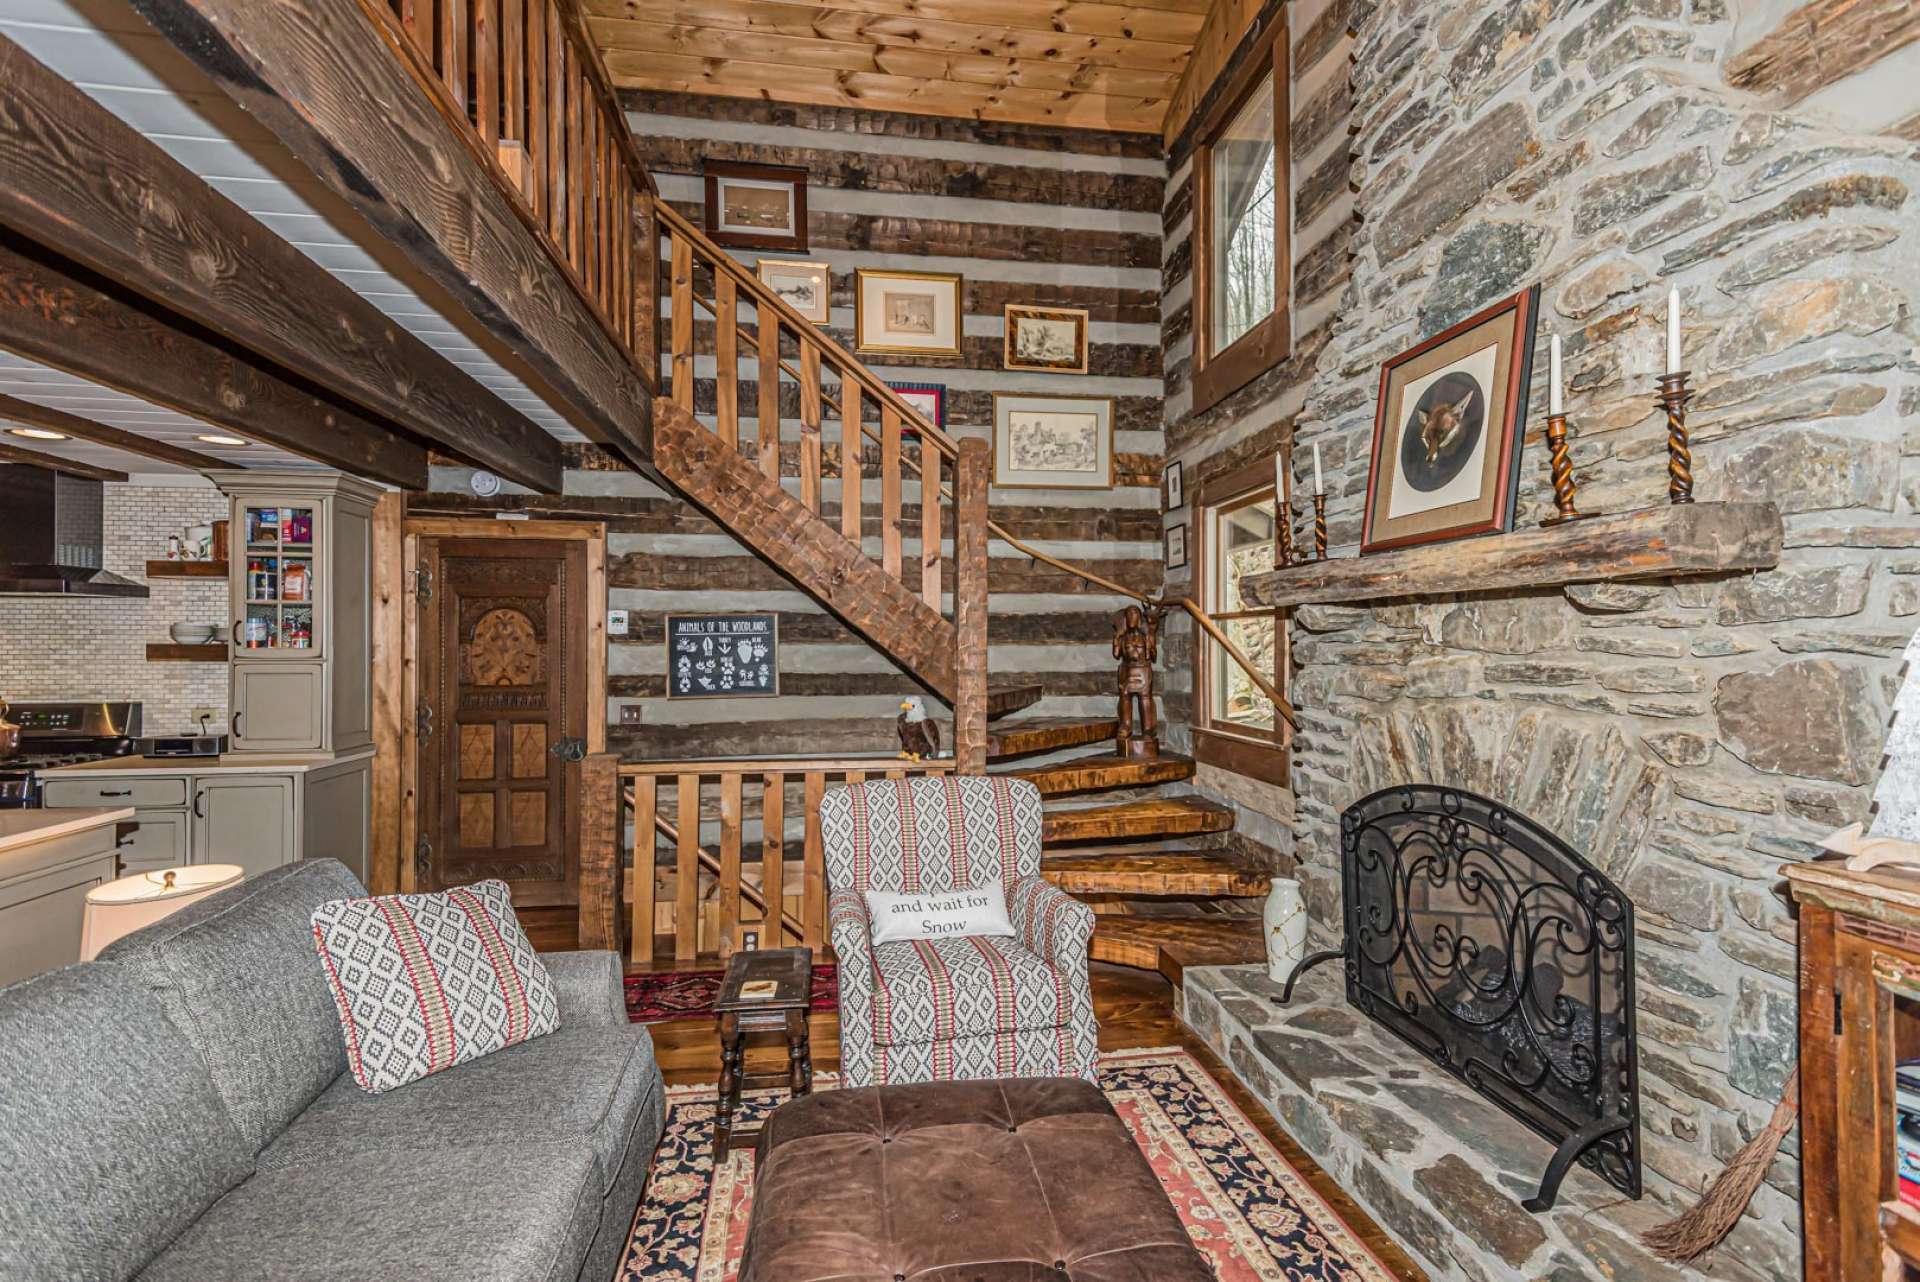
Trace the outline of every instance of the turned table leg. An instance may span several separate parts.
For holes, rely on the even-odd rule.
[[[729,1013],[720,1018],[721,1069],[716,1114],[714,1157],[716,1165],[726,1160],[732,1136],[733,1121],[741,1093],[741,1064],[745,1038],[735,1015]]]

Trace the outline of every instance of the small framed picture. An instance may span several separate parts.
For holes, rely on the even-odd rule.
[[[1008,304],[1005,308],[1005,348],[1002,366],[1009,371],[1028,371],[1085,374],[1089,369],[1088,312],[1084,309],[1050,308]]]
[[[791,306],[810,322],[824,326],[830,321],[831,270],[827,263],[764,258],[757,265],[759,278],[784,302]]]
[[[1499,302],[1393,358],[1382,365],[1362,534],[1362,554],[1512,529],[1540,288],[1537,284]]]
[[[807,248],[807,169],[709,160],[702,163],[705,186],[704,229],[716,243],[727,246],[803,253]]]
[[[1187,547],[1187,526],[1184,521],[1169,527],[1164,531],[1165,545],[1165,564],[1168,569],[1184,568],[1188,564]]]
[[[961,356],[962,276],[956,274],[855,269],[856,350],[864,352],[941,357]]]
[[[889,387],[936,428],[944,429],[946,425],[945,407],[946,397],[946,385],[927,383],[889,383]],[[902,436],[918,436],[909,429]]]
[[[1015,488],[1110,489],[1114,482],[1114,402],[1111,398],[994,393],[994,485]]]
[[[1163,471],[1165,510],[1171,512],[1184,506],[1183,467],[1181,462],[1175,461],[1166,465]]]

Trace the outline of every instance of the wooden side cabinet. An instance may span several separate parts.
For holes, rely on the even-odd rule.
[[[1800,908],[1800,1070],[1802,1176],[1806,1282],[1920,1282],[1920,1210],[1899,1197],[1895,1071],[1900,1063],[1920,1060],[1920,875],[1849,872],[1840,864],[1816,863],[1788,867],[1785,872]]]

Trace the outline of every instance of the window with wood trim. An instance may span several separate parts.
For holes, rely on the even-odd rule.
[[[1273,569],[1279,516],[1274,467],[1269,459],[1204,483],[1193,507],[1197,548],[1196,581],[1202,605],[1231,640],[1284,696],[1288,665],[1287,625],[1281,611],[1250,606],[1239,595],[1240,578]],[[1196,758],[1238,772],[1285,783],[1284,726],[1273,704],[1224,648],[1202,635],[1196,635],[1194,734]]]
[[[1193,163],[1193,409],[1205,410],[1279,363],[1291,351],[1291,281],[1289,169],[1289,44],[1284,23],[1276,22],[1254,47],[1200,127]]]

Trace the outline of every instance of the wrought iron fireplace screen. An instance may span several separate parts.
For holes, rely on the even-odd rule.
[[[1473,793],[1417,784],[1384,790],[1362,800],[1342,815],[1342,859],[1346,934],[1343,954],[1349,1001],[1557,1146],[1530,1210],[1548,1210],[1571,1163],[1576,1159],[1632,1198],[1641,1195],[1635,1019],[1632,904],[1616,885],[1558,837],[1525,816]]]

